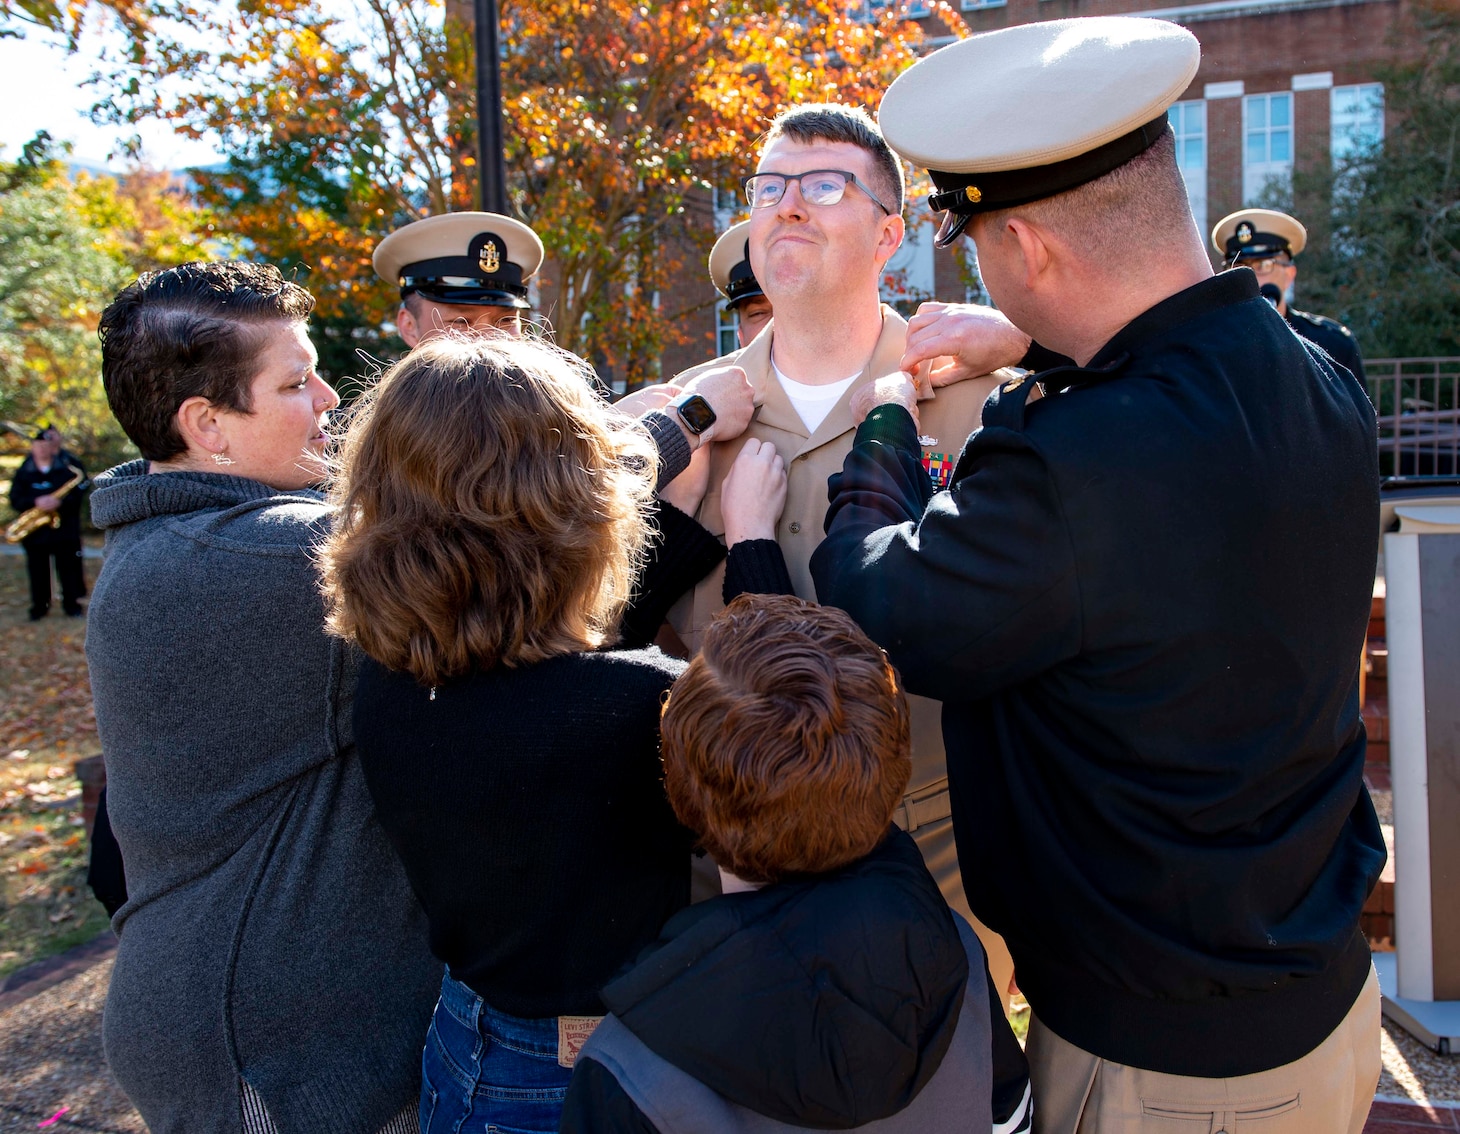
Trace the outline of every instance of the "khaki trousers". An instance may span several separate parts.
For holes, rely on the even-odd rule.
[[[1034,1099],[1034,1134],[1361,1134],[1380,1075],[1380,998],[1376,973],[1372,971],[1352,1009],[1324,1042],[1303,1058],[1275,1069],[1228,1079],[1168,1075],[1105,1061],[1063,1040],[1034,1018],[1030,1024],[1027,1048]],[[1128,1023],[1139,1029],[1139,1018]]]

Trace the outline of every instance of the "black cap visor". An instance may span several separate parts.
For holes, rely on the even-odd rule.
[[[946,213],[935,240],[935,247],[946,248],[962,234],[969,218],[980,213],[1017,206],[1050,197],[1096,179],[1144,152],[1170,129],[1165,112],[1161,116],[1101,146],[1071,158],[1041,166],[1022,169],[982,173],[951,173],[929,169],[930,176],[938,190],[928,198],[928,206],[936,212]]]
[[[413,293],[438,303],[467,306],[487,306],[522,309],[527,309],[531,306],[526,296],[526,288],[515,289],[481,280],[464,277],[421,277],[401,276],[400,287],[402,300]]]
[[[732,310],[741,302],[765,294],[754,276],[748,260],[739,261],[731,270],[724,292],[729,306]]]
[[[1227,241],[1226,248],[1229,263],[1234,265],[1246,260],[1270,258],[1281,255],[1292,257],[1289,241],[1285,238],[1275,234],[1258,232],[1253,234],[1245,244],[1235,235]]]

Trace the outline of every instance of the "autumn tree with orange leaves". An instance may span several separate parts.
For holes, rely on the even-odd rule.
[[[917,57],[923,34],[896,6],[841,1],[689,0],[662,4],[577,0],[507,0],[502,6],[504,130],[510,209],[539,233],[549,253],[542,280],[555,341],[634,382],[652,378],[665,344],[678,338],[683,300],[669,293],[679,257],[704,254],[713,238],[707,207],[694,208],[712,186],[729,190],[746,171],[757,138],[779,106],[806,101],[838,101],[874,108],[887,84]],[[317,324],[323,361],[336,377],[361,371],[353,352],[387,350],[380,331],[395,310],[395,291],[372,275],[369,254],[382,235],[418,216],[476,206],[471,0],[237,0],[235,5],[143,0],[129,55],[112,60],[99,113],[127,122],[161,117],[185,133],[217,132],[228,156],[226,167],[196,174],[203,199],[263,258],[296,267],[319,300]],[[955,35],[966,31],[950,3],[931,5]]]

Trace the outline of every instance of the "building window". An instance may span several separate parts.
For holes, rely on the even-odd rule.
[[[722,298],[716,305],[718,356],[727,355],[739,349],[737,330],[738,324],[736,314],[728,308],[726,303]]]
[[[1244,201],[1255,201],[1275,182],[1285,186],[1290,181],[1293,159],[1292,94],[1286,92],[1244,97]]]
[[[961,6],[962,10],[967,11],[986,8],[1001,7],[1005,5],[1006,0],[962,0]]]
[[[1177,162],[1184,180],[1190,205],[1198,231],[1206,232],[1207,165],[1206,146],[1206,105],[1204,100],[1174,103],[1167,112],[1175,135],[1175,149]]]
[[[1336,168],[1345,159],[1378,146],[1384,135],[1384,91],[1382,83],[1334,87],[1331,92],[1331,151],[1333,164]]]

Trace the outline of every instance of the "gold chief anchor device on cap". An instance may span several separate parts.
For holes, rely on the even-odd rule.
[[[1246,260],[1263,259],[1286,253],[1289,257],[1296,257],[1306,245],[1306,229],[1299,221],[1285,213],[1266,209],[1244,209],[1230,214],[1217,223],[1211,234],[1212,246],[1230,266]]]
[[[455,305],[529,308],[528,285],[543,263],[544,253],[542,242],[530,227],[512,218],[488,212],[460,212],[427,217],[402,227],[381,241],[372,256],[376,274],[400,288],[402,299],[414,293],[436,302]]]
[[[984,33],[943,47],[913,65],[892,83],[879,106],[878,123],[891,148],[915,165],[928,170],[937,190],[929,199],[930,208],[946,214],[935,242],[941,248],[953,243],[973,215],[1050,197],[1100,177],[1149,148],[1167,131],[1166,109],[1188,89],[1200,63],[1200,46],[1193,34],[1171,22],[1143,17],[1111,16],[1055,20]]]

